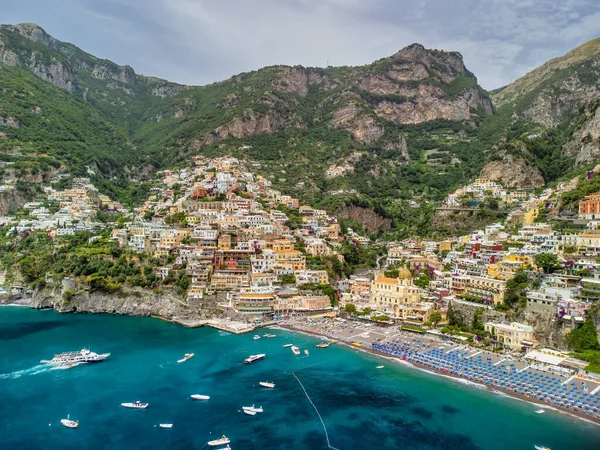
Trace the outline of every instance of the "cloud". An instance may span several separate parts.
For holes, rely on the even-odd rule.
[[[332,65],[351,65],[364,64],[389,55],[414,42],[419,42],[428,47],[462,52],[468,69],[476,74],[483,87],[491,89],[508,83],[550,58],[559,56],[587,40],[600,35],[600,3],[595,0],[415,0],[106,0],[65,0],[58,2],[43,0],[3,0],[3,22],[37,22],[58,38],[71,42],[98,56],[131,65],[139,72],[189,84],[203,84],[227,78],[235,74],[273,64]]]

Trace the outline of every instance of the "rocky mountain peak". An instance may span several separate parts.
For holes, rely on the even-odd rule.
[[[22,36],[33,41],[44,45],[54,49],[58,48],[59,41],[58,41],[50,35],[42,28],[39,25],[31,23],[20,23],[22,24],[10,25],[2,25],[5,27],[20,34]]]

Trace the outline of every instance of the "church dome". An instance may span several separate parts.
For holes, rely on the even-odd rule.
[[[412,279],[412,273],[406,268],[402,268],[399,272],[398,278],[403,279]]]

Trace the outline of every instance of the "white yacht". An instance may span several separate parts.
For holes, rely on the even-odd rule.
[[[271,382],[266,381],[264,381],[259,382],[259,385],[263,387],[270,388],[274,388],[275,386],[275,384]]]
[[[304,351],[305,355],[307,355],[308,357],[309,353],[309,352],[306,348]]]
[[[263,335],[263,337],[270,338],[275,338],[276,336],[275,334],[271,334],[267,333]]]
[[[295,346],[291,346],[291,348],[292,352],[296,355],[299,355],[301,353],[299,348]]]
[[[165,428],[169,429],[173,427],[173,424],[169,423],[162,423],[164,424],[159,424],[159,427],[164,428]]]
[[[190,396],[192,399],[199,400],[209,400],[210,398],[210,396],[197,394],[193,394]]]
[[[125,403],[121,403],[121,406],[128,408],[137,409],[145,409],[148,407],[148,403],[143,403],[139,401],[136,401],[132,403],[127,402]]]
[[[210,441],[207,444],[212,447],[224,445],[229,444],[231,441],[224,435],[223,434],[222,438],[216,440]]]
[[[66,352],[59,354],[55,354],[52,360],[41,360],[41,364],[49,364],[55,366],[72,366],[84,363],[90,363],[101,362],[110,356],[110,353],[98,354],[89,350],[84,348],[83,350],[72,352]]]
[[[250,364],[256,361],[263,359],[266,355],[264,354],[259,354],[255,355],[252,355],[245,359],[244,362],[246,364]]]
[[[244,409],[243,412],[248,415],[255,416],[257,413],[255,411],[251,410]]]
[[[251,406],[246,406],[241,408],[245,411],[251,411],[255,413],[262,413],[263,411],[263,410],[262,406],[258,407],[258,408],[253,405]]]
[[[289,343],[291,344],[287,344],[283,345],[283,348],[288,348],[293,346],[293,344]]]
[[[61,421],[60,421],[62,425],[68,428],[78,428],[79,421],[74,421],[70,419],[70,414],[69,416],[68,414],[67,419],[61,419]]]
[[[253,339],[256,340],[260,339],[261,338],[260,335],[254,335]]]

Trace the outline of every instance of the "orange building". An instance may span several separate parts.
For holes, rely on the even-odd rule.
[[[588,219],[600,219],[600,193],[595,193],[587,196],[579,202],[579,214],[581,218]]]

